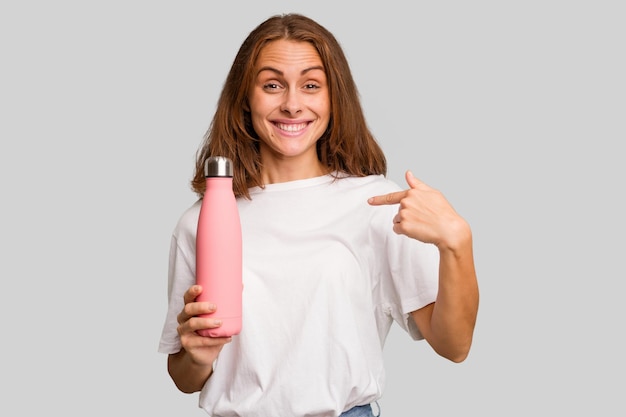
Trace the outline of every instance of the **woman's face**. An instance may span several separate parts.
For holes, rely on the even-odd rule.
[[[282,40],[277,40],[266,45],[261,51],[255,66],[255,78],[248,95],[252,124],[261,141],[260,148],[263,165],[281,161],[292,161],[301,164],[319,164],[316,151],[316,142],[326,130],[330,119],[330,99],[325,71],[321,59],[316,50],[311,43]]]

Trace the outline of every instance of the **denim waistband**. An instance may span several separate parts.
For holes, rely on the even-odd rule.
[[[357,406],[350,409],[342,413],[339,417],[378,417],[381,415],[379,406],[376,401],[376,405],[378,409],[378,414],[376,415],[373,414],[372,406],[369,404],[361,406]]]

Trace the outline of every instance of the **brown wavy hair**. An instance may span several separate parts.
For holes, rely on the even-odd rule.
[[[259,139],[252,125],[248,104],[248,92],[254,81],[254,66],[262,48],[272,41],[281,39],[311,43],[320,55],[328,80],[331,116],[327,129],[317,142],[318,159],[333,172],[343,172],[352,176],[387,175],[387,162],[383,152],[367,125],[360,101],[360,97],[347,60],[340,45],[332,33],[312,19],[299,14],[284,14],[270,17],[254,29],[243,42],[235,58],[222,90],[215,114],[196,156],[195,174],[191,182],[192,189],[202,198],[206,187],[204,172],[204,164],[207,158],[218,155],[230,158],[234,163],[233,186],[235,195],[250,199],[249,188],[256,186],[263,187],[261,172],[262,163],[259,150]]]

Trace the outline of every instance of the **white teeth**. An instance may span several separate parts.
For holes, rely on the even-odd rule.
[[[293,124],[285,124],[277,123],[276,125],[279,129],[290,132],[295,132],[299,131],[303,129],[307,126],[307,123]]]

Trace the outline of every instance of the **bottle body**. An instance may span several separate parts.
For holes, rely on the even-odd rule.
[[[227,337],[240,333],[242,325],[242,246],[241,225],[237,205],[232,186],[232,177],[224,176],[206,177],[207,187],[201,204],[196,241],[196,282],[204,288],[197,301],[212,301],[217,307],[215,312],[203,316],[218,318],[223,321],[219,328],[198,331],[202,336],[221,337]]]

